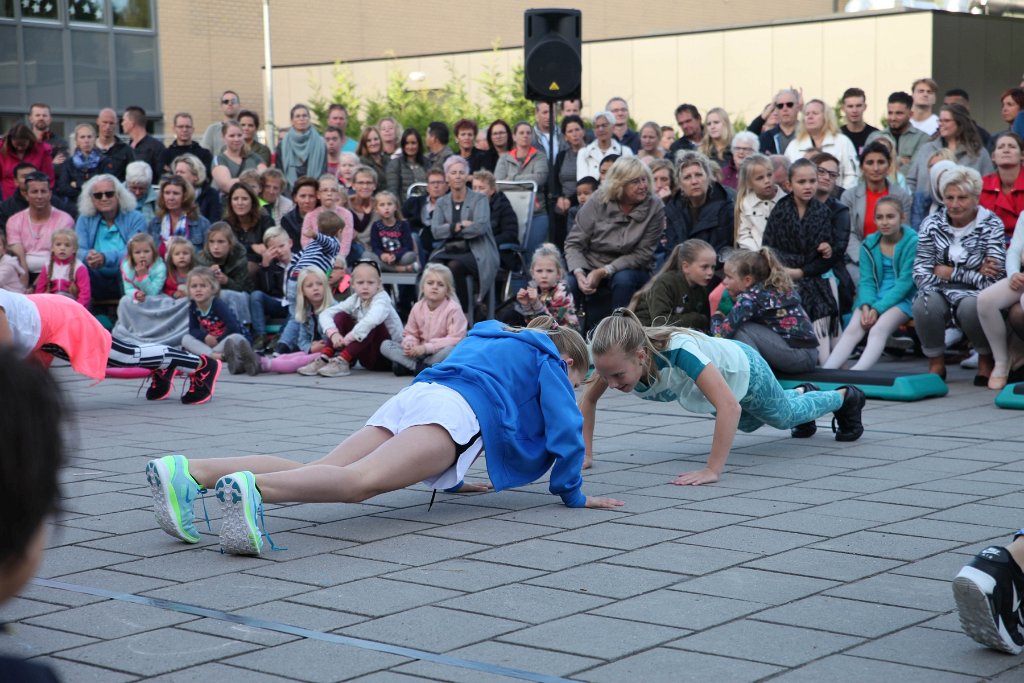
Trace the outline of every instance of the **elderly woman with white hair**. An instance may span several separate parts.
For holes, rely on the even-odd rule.
[[[728,162],[721,166],[722,177],[721,181],[722,185],[737,190],[739,183],[739,170],[744,160],[760,151],[760,141],[757,135],[749,131],[741,131],[733,136],[730,145],[730,154]]]
[[[195,203],[201,213],[211,224],[222,219],[224,210],[219,190],[209,181],[205,167],[200,159],[193,154],[185,153],[175,158],[170,166],[173,174],[186,180],[191,184],[195,192]]]
[[[592,122],[595,139],[579,151],[577,155],[576,172],[577,180],[587,177],[600,178],[600,163],[606,157],[613,154],[622,157],[630,157],[634,156],[632,149],[614,139],[612,128],[615,123],[615,116],[610,111],[600,111],[593,115]]]
[[[136,209],[136,198],[111,174],[103,174],[88,180],[82,189],[78,204],[79,215],[75,227],[79,245],[77,257],[88,267],[93,301],[118,299],[122,294],[121,276],[119,266],[126,253],[127,244],[131,237],[146,230],[146,221]],[[148,169],[148,164],[142,163]]]
[[[152,166],[147,162],[135,161],[128,164],[126,168],[124,187],[134,196],[136,203],[135,210],[139,211],[148,223],[155,215],[156,211],[157,189],[153,184],[153,177]]]
[[[803,109],[803,116],[797,128],[794,140],[786,147],[784,154],[792,162],[824,151],[832,155],[839,161],[839,177],[836,184],[845,189],[853,187],[858,183],[857,153],[850,139],[841,133],[835,114],[821,99],[814,99],[807,102]]]
[[[925,219],[920,226],[918,247],[913,270],[918,293],[913,304],[913,317],[924,355],[929,359],[928,371],[946,379],[944,330],[951,322],[965,333],[979,355],[978,374],[975,378],[975,386],[986,386],[993,370],[992,351],[979,318],[978,297],[980,292],[1005,277],[1005,245],[1003,223],[996,214],[979,205],[982,183],[980,174],[972,168],[958,167],[943,174],[940,186],[944,206]]]
[[[586,312],[585,326],[592,329],[615,308],[628,306],[633,295],[650,277],[656,247],[664,230],[665,212],[663,203],[654,192],[654,182],[649,166],[630,154],[615,161],[599,189],[582,207],[577,215],[575,224],[565,241],[565,256],[568,268],[573,276],[569,280],[577,306]]]

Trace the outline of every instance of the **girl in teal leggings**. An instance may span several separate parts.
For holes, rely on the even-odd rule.
[[[690,412],[716,414],[715,429],[707,466],[701,470],[683,473],[671,483],[679,485],[695,485],[714,482],[720,478],[737,429],[750,433],[765,424],[781,429],[797,428],[801,437],[813,434],[815,419],[830,412],[836,414],[833,426],[838,441],[854,441],[863,433],[861,414],[865,401],[864,393],[855,386],[846,386],[834,391],[818,391],[814,385],[806,384],[795,390],[783,390],[765,361],[750,347],[734,340],[714,338],[684,328],[662,327],[645,328],[631,311],[619,309],[601,322],[591,335],[591,350],[597,374],[581,401],[586,449],[585,468],[591,463],[597,400],[609,387],[653,401],[677,401]]]

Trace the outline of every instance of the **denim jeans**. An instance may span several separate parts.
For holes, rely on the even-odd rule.
[[[281,298],[258,290],[251,293],[249,302],[250,308],[251,323],[254,335],[266,335],[266,318],[287,318],[289,311],[288,307],[281,303]]]

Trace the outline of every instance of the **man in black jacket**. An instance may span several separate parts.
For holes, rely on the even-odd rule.
[[[118,118],[114,109],[106,108],[99,112],[96,120],[98,135],[95,147],[104,157],[112,162],[114,175],[122,182],[124,182],[127,165],[135,160],[135,154],[131,147],[117,137],[118,125]]]
[[[122,129],[129,136],[136,160],[148,163],[152,170],[152,179],[157,183],[163,172],[162,156],[166,148],[164,144],[151,135],[146,130],[146,114],[142,108],[137,106],[129,106],[122,117]]]
[[[191,114],[183,112],[175,114],[173,121],[175,134],[175,139],[166,148],[162,154],[160,160],[161,172],[165,174],[173,174],[172,164],[174,159],[185,153],[190,153],[196,156],[203,164],[209,177],[211,173],[213,155],[193,139],[194,131],[194,122]]]

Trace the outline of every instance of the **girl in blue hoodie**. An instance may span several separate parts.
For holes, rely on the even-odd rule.
[[[589,366],[589,355],[583,337],[568,327],[557,327],[551,317],[539,316],[526,328],[510,328],[494,320],[477,324],[444,362],[420,372],[413,384],[383,404],[364,426],[325,457],[309,465],[269,455],[189,461],[179,454],[152,460],[146,468],[159,524],[170,534],[192,544],[199,541],[193,518],[193,501],[204,489],[214,488],[223,510],[221,549],[234,554],[259,555],[263,544],[259,523],[262,502],[358,502],[423,481],[431,488],[465,492],[506,489],[534,482],[551,469],[550,488],[569,507],[609,508],[623,505],[622,501],[584,496],[581,490],[583,457],[582,420],[572,388],[582,382]],[[465,483],[463,477],[482,450],[485,454],[490,484]]]
[[[888,338],[912,318],[912,303],[916,289],[913,277],[913,266],[917,250],[918,236],[909,226],[902,224],[905,218],[901,203],[893,197],[881,197],[875,207],[876,232],[865,238],[860,249],[860,279],[857,298],[851,320],[823,367],[830,369],[840,369],[863,338],[867,336],[866,345],[859,359],[850,370],[870,370],[881,356]]]

